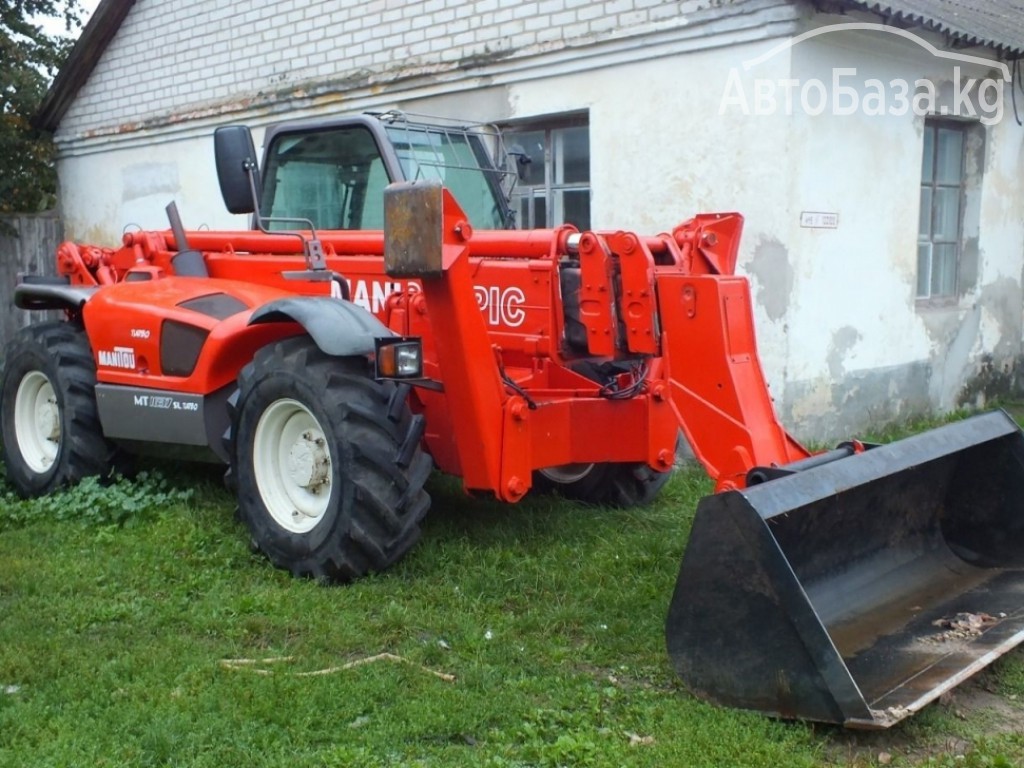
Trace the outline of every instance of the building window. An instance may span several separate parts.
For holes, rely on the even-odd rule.
[[[512,194],[512,204],[519,228],[544,228],[569,223],[584,231],[590,229],[590,159],[589,130],[585,119],[559,123],[520,125],[504,129],[505,144],[514,159],[518,174],[518,180]]]
[[[918,250],[917,297],[921,299],[948,298],[957,295],[965,189],[965,162],[969,124],[926,119],[924,131]]]

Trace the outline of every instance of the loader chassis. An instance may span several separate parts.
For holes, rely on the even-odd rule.
[[[465,488],[515,503],[534,487],[597,503],[627,506],[652,500],[666,481],[683,437],[716,484],[716,494],[701,501],[671,604],[666,632],[672,664],[693,692],[712,701],[774,714],[868,728],[890,727],[1024,639],[1024,436],[1005,414],[988,414],[879,449],[853,441],[823,455],[809,453],[779,425],[757,355],[748,283],[734,273],[743,218],[738,213],[701,214],[662,234],[500,229],[511,222],[498,169],[486,162],[486,138],[386,116],[269,129],[262,180],[247,129],[217,129],[217,171],[229,211],[255,214],[253,231],[186,231],[170,206],[171,230],[127,232],[119,249],[64,243],[56,254],[61,279],[27,278],[14,291],[19,307],[64,309],[66,321],[28,327],[8,345],[0,406],[4,461],[9,479],[23,496],[48,493],[84,477],[125,471],[132,453],[159,450],[223,462],[252,542],[278,567],[324,581],[345,581],[391,566],[414,546],[430,502],[424,486],[433,467],[460,477]],[[976,637],[947,642],[932,629],[952,612],[987,615]]]

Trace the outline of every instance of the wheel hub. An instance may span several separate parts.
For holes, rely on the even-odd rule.
[[[561,485],[565,485],[577,482],[587,477],[594,467],[593,463],[574,463],[545,468],[539,470],[540,474],[552,482]]]
[[[329,445],[321,424],[305,404],[290,398],[282,398],[271,403],[260,416],[254,436],[253,457],[257,485],[265,507],[276,523],[291,533],[307,533],[319,524],[329,507],[332,494],[332,463]]]
[[[297,485],[313,493],[329,482],[329,458],[325,449],[325,441],[322,435],[317,435],[308,429],[294,442],[289,451],[287,462],[287,471],[292,481]]]
[[[15,396],[14,415],[15,434],[19,451],[29,469],[40,474],[47,472],[55,462],[60,448],[61,434],[61,414],[55,391],[50,380],[42,371],[34,370],[27,373],[20,382]]]
[[[56,398],[52,395],[44,400],[40,400],[37,405],[35,417],[36,419],[36,428],[39,435],[49,441],[56,442],[60,436],[59,412],[56,402]]]

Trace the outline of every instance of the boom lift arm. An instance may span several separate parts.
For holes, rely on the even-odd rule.
[[[510,384],[501,374],[501,357],[517,350],[495,345],[482,317],[473,287],[471,260],[476,238],[457,203],[439,184],[419,183],[393,184],[385,193],[385,270],[393,277],[419,279],[422,292],[405,298],[425,305],[455,433],[463,480],[469,490],[490,490],[506,501],[516,501],[526,492],[533,469],[580,460],[579,447],[598,423],[602,433],[616,435],[616,442],[648,446],[642,459],[657,472],[671,468],[677,430],[681,428],[719,490],[744,487],[749,469],[785,465],[810,455],[777,422],[756,352],[747,281],[716,273],[733,266],[742,220],[737,214],[703,217],[678,228],[673,235],[642,239],[630,233],[591,233],[561,238],[546,266],[551,271],[565,268],[568,257],[579,258],[580,290],[578,319],[585,329],[585,355],[615,361],[633,361],[643,376],[637,376],[626,396],[616,397],[607,388],[581,379],[574,388]],[[565,318],[564,298],[553,290],[553,318]],[[558,328],[548,330],[556,363],[565,363],[557,343]],[[539,270],[539,265],[523,260],[508,263],[522,270]],[[606,458],[611,446],[594,434]],[[553,274],[551,285],[563,285]],[[394,329],[408,334],[410,326]]]

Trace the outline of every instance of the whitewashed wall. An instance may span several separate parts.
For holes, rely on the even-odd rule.
[[[1022,266],[1024,186],[1020,183],[1022,129],[1015,121],[1007,88],[1002,118],[988,128],[970,120],[984,144],[968,147],[967,172],[981,175],[980,195],[968,195],[960,293],[950,303],[916,301],[919,198],[925,117],[913,111],[897,116],[896,90],[888,87],[888,114],[812,115],[796,110],[790,134],[792,173],[786,254],[774,265],[748,264],[758,286],[784,300],[776,324],[784,327],[788,345],[783,416],[808,433],[837,438],[864,423],[906,418],[932,406],[945,411],[964,404],[984,406],[987,396],[1015,383],[1022,350]],[[962,79],[1003,79],[998,69],[939,57],[917,43],[884,31],[830,33],[792,47],[792,77],[802,81],[815,77],[829,82],[834,66],[857,71],[842,81],[854,87],[872,77],[881,81],[927,79],[937,84],[936,116],[955,112],[951,92],[957,66]],[[838,212],[838,229],[811,229],[799,225],[798,211]]]

